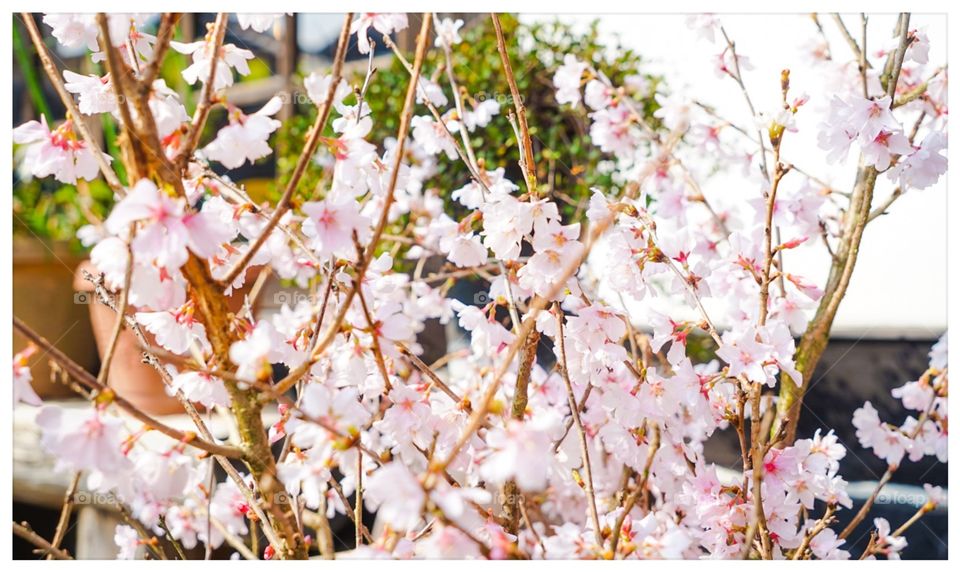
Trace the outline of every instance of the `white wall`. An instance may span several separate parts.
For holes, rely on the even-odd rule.
[[[947,322],[946,233],[946,182],[945,178],[927,190],[908,192],[893,205],[890,214],[872,222],[865,232],[856,272],[834,324],[834,334],[871,337],[934,337],[945,331]],[[749,113],[735,81],[715,76],[713,60],[723,47],[701,40],[686,26],[685,15],[601,15],[601,30],[619,35],[623,45],[637,50],[649,63],[648,70],[665,76],[672,91],[696,94],[696,98],[713,105],[726,117],[741,126],[750,126]],[[810,66],[801,48],[818,34],[808,14],[790,15],[721,15],[722,23],[737,46],[738,53],[748,56],[755,68],[743,74],[758,111],[777,109],[780,99],[780,70],[791,68],[791,93],[821,94],[820,77]],[[784,158],[841,189],[849,190],[855,171],[853,152],[849,164],[838,167],[827,165],[816,145],[816,124],[820,114],[800,113],[798,119],[799,132],[784,142]],[[829,265],[829,256],[820,242],[815,246],[791,251],[785,261],[788,270],[824,283]],[[925,27],[931,43],[929,71],[946,62],[946,16],[913,15],[910,27]],[[884,44],[893,30],[895,15],[875,15],[869,17],[868,54]],[[829,15],[821,18],[835,58],[849,58],[851,53]],[[705,192],[709,198],[724,193],[734,181],[718,178],[706,185]],[[878,186],[875,205],[893,189],[885,177]],[[578,25],[592,21],[594,16],[560,16]],[[845,16],[848,27],[858,36],[859,16]],[[523,16],[526,21],[551,19],[555,16],[533,15]],[[811,107],[820,103],[812,99]]]

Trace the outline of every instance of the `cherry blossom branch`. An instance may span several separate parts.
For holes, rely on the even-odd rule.
[[[500,382],[529,333],[535,326],[537,316],[546,306],[549,300],[556,296],[565,286],[566,282],[580,267],[586,259],[599,238],[616,219],[617,213],[612,210],[605,217],[597,221],[590,231],[588,240],[579,256],[572,258],[558,275],[557,280],[553,283],[545,296],[536,298],[529,308],[521,324],[519,333],[511,344],[504,350],[501,364],[494,372],[488,386],[463,431],[446,458],[435,463],[430,467],[431,477],[444,471],[456,458],[475,432],[481,425],[500,386]],[[624,198],[632,199],[647,178],[655,172],[659,159],[651,159],[637,175],[637,180],[628,185]],[[675,129],[670,135],[660,150],[660,158],[668,156],[676,145],[682,134],[681,129]]]
[[[512,419],[522,422],[525,418],[528,401],[528,388],[530,379],[536,359],[537,349],[540,339],[540,333],[534,329],[527,336],[523,348],[518,368],[512,405],[510,415]],[[516,534],[519,524],[520,512],[519,514],[520,492],[515,479],[509,479],[504,485],[504,493],[503,506],[507,522],[506,530],[511,534]]]
[[[931,502],[926,502],[906,521],[890,535],[895,537],[902,536],[910,527],[926,514],[934,510],[935,506]]]
[[[455,76],[451,48],[447,42],[441,42],[446,64],[445,68],[446,74],[451,90],[457,115],[461,120],[457,121],[459,134],[462,142],[463,150],[453,137],[448,128],[428,97],[423,98],[438,122],[452,139],[459,158],[465,163],[475,182],[480,187],[481,193],[485,201],[489,198],[490,191],[486,175],[481,168],[473,149],[466,123],[462,120],[466,115],[461,91]],[[504,278],[503,282],[513,333],[517,333],[520,321],[507,270],[502,261],[497,260],[497,265]],[[401,62],[405,61],[400,54]],[[524,163],[521,159],[521,170]]]
[[[55,559],[62,560],[71,560],[75,559],[65,551],[54,546],[39,535],[26,525],[26,523],[21,524],[14,521],[12,525],[13,534],[29,542],[35,546],[41,551]]]
[[[64,501],[55,531],[51,544],[53,549],[58,549],[66,534],[76,495],[82,478],[83,472],[78,469],[74,474],[65,494]],[[47,557],[48,561],[54,559],[53,553],[48,551]]]
[[[610,543],[610,553],[612,558],[615,558],[617,549],[620,539],[623,525],[627,517],[634,507],[639,499],[646,491],[648,481],[654,459],[660,447],[661,437],[659,426],[651,422],[652,432],[652,436],[648,444],[648,449],[643,471],[635,488],[625,500],[623,508],[614,525]]]
[[[543,554],[546,555],[547,550],[541,536],[535,527],[528,513],[529,513],[523,498],[518,506],[525,524],[527,528],[533,536],[540,548]]]
[[[147,532],[142,523],[131,515],[129,510],[120,502],[116,502],[114,506],[119,513],[122,519],[131,527],[135,529],[141,539],[141,543],[151,551],[158,560],[168,560],[168,557],[162,545],[155,536]]]
[[[126,135],[123,139],[125,154],[125,163],[129,173],[128,179],[133,180],[148,177],[153,173],[168,184],[181,196],[186,195],[183,185],[183,181],[174,171],[173,166],[163,151],[153,111],[149,106],[150,91],[140,93],[135,85],[134,72],[124,62],[121,54],[111,39],[107,14],[99,13],[96,18],[100,33],[107,64],[121,116],[123,129]],[[136,111],[135,118],[131,113],[129,107],[131,101]]]
[[[777,404],[778,414],[773,426],[773,431],[780,432],[781,425],[785,424],[782,444],[791,445],[795,439],[799,415],[805,393],[817,365],[828,343],[830,330],[836,313],[849,285],[858,256],[863,232],[870,216],[874,190],[879,173],[873,165],[865,165],[861,156],[860,167],[852,195],[836,257],[832,262],[824,292],[814,317],[809,323],[798,345],[795,357],[796,369],[803,375],[799,386],[787,375],[781,374],[779,396]],[[887,87],[887,93],[895,93],[900,72],[895,63],[898,59],[902,63],[904,54],[908,46],[907,38],[901,31],[908,27],[909,16],[902,15],[897,30],[901,32],[901,40],[896,50],[888,55],[889,66],[896,71]]]
[[[330,478],[328,482],[337,494],[341,502],[345,509],[345,513],[354,525],[360,527],[364,537],[371,544],[375,541],[367,528],[363,523],[361,518],[358,523],[356,513],[343,490],[341,485],[335,478]]]
[[[198,104],[184,140],[184,145],[172,163],[182,172],[186,167],[199,142],[200,135],[215,101],[214,94],[214,87],[217,69],[220,58],[228,21],[228,14],[220,12],[217,16],[212,29],[209,33],[209,39],[204,39],[209,45],[203,49],[211,49],[210,68]]]
[[[87,388],[100,394],[111,396],[111,401],[150,428],[158,431],[176,440],[215,455],[221,455],[228,458],[237,459],[242,458],[242,451],[233,447],[221,445],[201,439],[192,433],[185,433],[163,423],[143,412],[125,399],[115,393],[107,387],[99,383],[95,377],[84,369],[14,315],[13,320],[13,327],[25,337],[43,349],[51,358],[62,366],[74,379]]]
[[[707,199],[701,187],[687,167],[677,159],[677,162],[684,174],[684,178],[695,194],[691,199],[704,205],[717,227],[726,239],[729,239],[731,233],[725,222]]]
[[[127,260],[119,304],[116,310],[117,315],[112,332],[101,363],[101,367],[97,377],[97,382],[104,387],[109,386],[109,373],[118,342],[124,326],[129,297],[129,293],[132,281],[132,275],[134,263],[134,255],[130,246],[135,235],[135,226],[130,224],[130,237],[126,245]]]
[[[887,213],[887,211],[894,202],[904,194],[903,188],[899,186],[894,189],[894,190],[881,204],[870,212],[867,218],[868,223],[879,217]]]
[[[424,97],[423,102],[435,120],[444,130],[450,138],[459,157],[468,169],[472,179],[485,192],[490,192],[487,183],[481,175],[475,159],[471,159],[473,152],[469,142],[469,133],[461,145],[454,136],[444,121],[440,112],[428,97]],[[389,36],[384,35],[383,40],[385,44],[394,54],[412,77],[414,68],[407,60],[393,41]],[[454,81],[451,85],[456,104],[459,92]],[[422,79],[418,79],[418,84],[421,90],[425,94]],[[462,110],[457,106],[458,113],[462,118]],[[463,129],[459,130],[462,138]]]
[[[384,382],[384,391],[388,393],[392,387],[383,354],[380,347],[379,336],[375,322],[371,314],[360,284],[356,284],[355,287],[361,306],[362,311],[370,332],[371,338],[371,349],[375,359],[376,364]]]
[[[844,539],[848,537],[862,521],[866,518],[882,488],[891,480],[894,471],[889,468],[882,476],[877,486],[854,517],[838,535],[838,539]]]
[[[363,544],[363,525],[362,521],[363,511],[363,453],[359,449],[357,453],[355,498],[356,500],[354,508],[355,540],[355,546],[358,550]]]
[[[880,78],[881,84],[884,88],[887,96],[891,98],[891,109],[895,102],[893,101],[906,50],[909,45],[909,27],[910,13],[901,13],[897,25],[895,36],[899,36],[899,45],[891,54],[888,58],[883,73]]]
[[[834,521],[833,516],[836,510],[836,504],[829,504],[826,508],[824,514],[817,522],[804,536],[799,546],[795,551],[791,559],[794,560],[801,560],[805,558],[805,553],[811,541]]]
[[[891,479],[893,475],[898,469],[900,465],[890,465],[881,478],[871,495],[849,523],[837,537],[843,539],[849,536],[855,529],[866,517],[869,513],[879,494],[884,487]],[[937,400],[931,399],[930,403],[918,420],[915,427],[907,437],[912,441],[916,439],[930,415]]]
[[[169,373],[157,357],[162,351],[150,347],[138,323],[132,318],[119,311],[119,307],[103,286],[103,277],[102,273],[99,282],[84,270],[84,277],[93,284],[98,295],[104,304],[125,318],[127,326],[138,338],[144,352],[144,362],[153,367],[167,386],[172,388],[172,380]],[[267,517],[241,475],[225,456],[213,455],[215,459],[234,482],[246,498],[253,511],[262,522],[267,522]],[[215,440],[213,435],[192,403],[187,399],[182,390],[176,389],[174,395],[203,438],[210,442]],[[264,534],[275,550],[280,550],[282,545],[271,527],[264,527]],[[187,364],[193,369],[204,371],[214,376],[225,377],[228,372],[214,372]],[[170,354],[166,356],[182,364],[186,362],[178,355]],[[158,554],[162,559],[167,559],[161,548]],[[118,504],[121,509],[124,507]]]
[[[739,87],[754,121],[757,121],[758,117],[757,113],[751,98],[743,80],[738,56],[736,50],[735,44],[727,34],[724,28],[720,25],[720,29],[731,55],[733,62],[733,71],[726,72],[735,80]],[[758,141],[761,147],[762,170],[765,178],[769,180],[769,170],[767,165],[766,150],[762,131],[758,128]]]
[[[179,559],[186,562],[187,558],[184,548],[181,542],[176,539],[171,532],[166,522],[166,518],[164,514],[158,515],[158,527],[163,531],[165,539],[172,545]]]
[[[67,110],[69,117],[73,119],[75,125],[98,164],[105,180],[112,190],[122,196],[125,192],[118,177],[108,163],[83,119],[72,96],[66,89],[60,73],[52,59],[51,55],[44,42],[41,34],[31,13],[23,12],[21,17],[48,77]]]
[[[458,116],[461,120],[457,122],[459,126],[458,130],[465,150],[467,155],[468,165],[479,177],[479,166],[471,145],[467,128],[465,123],[462,119],[466,116],[461,93],[455,77],[450,44],[445,41],[441,41],[442,45],[442,49],[446,63],[445,70],[448,81],[450,85],[453,99]],[[424,99],[429,102],[429,97]],[[438,119],[446,127],[445,123]]]
[[[569,375],[565,346],[564,331],[564,315],[558,303],[555,303],[553,309],[556,314],[557,325],[558,329],[556,340],[556,345],[558,353],[558,368],[566,389],[568,405],[578,434],[581,456],[586,478],[584,487],[588,503],[589,513],[593,524],[595,537],[598,547],[602,547],[603,540],[597,508],[596,498],[592,468],[590,460],[587,438],[580,415],[579,408]]]
[[[401,352],[418,370],[429,378],[432,384],[436,386],[446,395],[457,404],[462,404],[466,406],[465,410],[469,413],[469,405],[434,372],[431,367],[426,364],[417,356],[410,351],[404,344],[397,342],[396,345]]]
[[[823,41],[826,53],[824,59],[833,60],[829,40],[826,35],[825,31],[817,13],[811,13],[810,15],[819,35]]]
[[[324,129],[332,110],[337,88],[340,83],[350,35],[350,30],[353,14],[349,12],[344,19],[334,58],[330,81],[324,102],[319,109],[317,118],[312,126],[304,148],[299,157],[290,179],[273,213],[257,238],[220,282],[225,285],[231,284],[241,274],[266,241],[283,216],[289,209],[294,195],[307,167],[312,160],[323,134]]]
[[[929,83],[946,70],[948,66],[944,65],[937,68],[934,73],[921,83],[909,91],[896,98],[893,107],[895,109],[907,104],[922,97],[926,92],[929,86]]]
[[[760,144],[755,136],[742,127],[734,123],[728,119],[720,115],[714,108],[707,104],[699,101],[694,101],[694,104],[712,117],[722,122],[725,126],[730,127],[759,148]],[[831,185],[821,178],[814,175],[808,170],[805,170],[792,163],[789,163],[790,170],[795,171],[825,189],[837,193],[841,192],[831,188]],[[773,153],[771,149],[764,149],[769,154]]]
[[[394,201],[396,188],[414,107],[416,93],[425,55],[431,22],[431,13],[423,13],[414,59],[414,72],[408,85],[399,123],[396,147],[388,187],[381,214],[365,253],[364,262],[358,269],[358,280],[362,281],[366,269],[370,261],[374,258],[375,250],[388,222],[390,209]]]
[[[140,180],[144,171],[146,163],[141,145],[135,145],[135,137],[132,133],[134,123],[130,109],[130,102],[132,98],[128,96],[127,84],[130,79],[127,66],[121,63],[121,57],[113,44],[106,13],[98,13],[96,18],[100,33],[100,43],[102,52],[106,55],[106,64],[110,79],[111,87],[115,97],[122,124],[126,127],[131,136],[121,138],[120,144],[125,159],[124,163],[128,171],[128,182]]]
[[[369,242],[363,258],[356,271],[355,284],[362,284],[364,275],[368,265],[373,258],[378,244],[386,226],[394,197],[404,150],[414,106],[414,99],[425,54],[431,18],[428,12],[423,17],[415,54],[414,72],[409,83],[399,124],[396,148],[394,152],[391,174],[380,218]],[[334,321],[322,337],[318,339],[308,359],[298,367],[293,369],[286,378],[275,384],[272,391],[262,399],[269,399],[290,389],[306,373],[337,335],[354,298],[357,292],[356,288],[349,288],[346,293]]]
[[[311,528],[317,533],[316,540],[321,557],[325,560],[335,560],[335,555],[333,533],[329,521],[326,516],[327,510],[327,498],[325,494],[320,497],[318,512],[310,511],[301,507],[301,512],[300,516],[302,527],[307,528]]]
[[[746,548],[744,555],[748,554],[755,534],[759,533],[760,539],[761,555],[763,559],[772,559],[772,547],[762,498],[764,443],[761,421],[760,401],[762,396],[762,384],[753,382],[750,395],[751,409],[750,426],[751,430],[750,449],[752,462],[751,469],[753,502],[754,506],[754,519],[747,531],[745,543]]]
[[[142,71],[140,84],[141,96],[147,95],[152,88],[152,84],[157,77],[164,58],[170,46],[174,30],[181,17],[173,13],[164,13],[161,17],[161,19],[153,49],[153,55],[151,60]]]
[[[772,235],[774,227],[773,218],[776,202],[776,196],[781,180],[788,171],[780,161],[780,140],[779,136],[772,146],[773,152],[774,174],[770,189],[767,196],[764,229],[764,264],[762,269],[760,291],[760,303],[758,325],[761,326],[765,325],[769,308],[769,289],[771,281],[771,271],[775,254],[772,244]]]
[[[574,425],[574,421],[573,416],[566,422],[563,433],[559,439],[554,444],[552,449],[554,453],[557,453]],[[581,414],[585,409],[586,403],[591,393],[592,393],[593,385],[589,384],[585,390],[580,400],[577,409]],[[632,372],[635,371],[631,369]]]
[[[245,560],[259,560],[258,556],[251,551],[241,539],[229,531],[225,525],[219,520],[209,515],[209,512],[207,515],[212,526],[223,536],[224,540],[228,545],[239,553]]]
[[[860,47],[855,38],[854,38],[838,13],[832,13],[831,16],[854,55],[856,61],[860,62],[863,58],[863,51]],[[866,67],[871,67],[868,61]],[[864,69],[861,73],[865,73]]]
[[[865,14],[861,13],[860,15],[861,23],[861,33],[862,43],[859,55],[858,66],[861,77],[862,89],[864,98],[869,98],[869,92],[867,72],[867,59],[866,55],[867,51],[867,18]]]
[[[240,473],[226,457],[219,455],[213,457],[245,497],[249,506],[260,521],[265,523],[269,522],[266,514],[252,491]],[[203,438],[209,441],[213,441],[214,437],[193,404],[187,399],[182,390],[178,389],[173,393],[187,414],[195,425]],[[148,349],[144,348],[145,361],[155,369],[168,387],[172,387],[172,381],[169,373],[160,362],[156,355]],[[271,546],[277,551],[282,550],[283,545],[271,526],[263,526],[263,532]],[[134,331],[138,333],[141,343],[145,345],[145,339],[134,321]],[[224,377],[225,372],[210,372],[212,376]]]

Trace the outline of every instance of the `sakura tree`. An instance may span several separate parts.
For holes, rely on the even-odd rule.
[[[155,36],[146,32],[146,15],[43,15],[43,32],[30,13],[22,19],[68,114],[21,124],[12,134],[32,175],[70,182],[103,178],[118,199],[109,217],[82,230],[100,276],[91,276],[100,302],[116,311],[115,325],[99,376],[85,371],[15,316],[14,327],[60,365],[91,405],[83,418],[70,418],[35,395],[24,353],[14,358],[14,400],[37,406],[43,447],[89,488],[114,495],[127,522],[116,529],[118,557],[174,558],[194,548],[227,545],[242,559],[335,558],[329,520],[343,514],[355,523],[355,558],[738,558],[783,559],[899,557],[911,526],[942,499],[936,487],[913,519],[895,524],[878,517],[867,551],[851,555],[844,543],[900,465],[930,455],[947,462],[947,335],[931,351],[927,373],[893,391],[907,412],[901,420],[883,421],[868,402],[852,418],[861,445],[890,466],[870,500],[855,508],[838,467],[847,450],[831,429],[798,436],[803,399],[856,266],[864,229],[906,193],[923,192],[946,173],[947,68],[928,69],[928,37],[901,13],[887,45],[867,49],[837,17],[849,46],[829,45],[817,35],[812,66],[837,79],[831,92],[801,94],[783,69],[778,93],[750,92],[749,61],[715,15],[688,19],[720,74],[739,87],[753,123],[736,126],[706,100],[656,85],[658,108],[651,118],[638,102],[650,87],[638,72],[617,85],[572,47],[553,78],[556,102],[582,113],[615,184],[571,200],[535,159],[532,126],[552,118],[529,115],[506,50],[516,43],[528,59],[542,56],[520,38],[504,37],[498,15],[492,15],[503,72],[490,90],[510,96],[481,102],[465,97],[452,64],[464,22],[440,16],[366,13],[345,16],[330,70],[305,76],[302,86],[318,113],[278,202],[258,205],[229,171],[277,152],[271,143],[286,92],[249,114],[225,99],[224,90],[248,72],[253,52],[225,42],[229,16],[219,13],[203,38],[189,44],[173,41],[178,16],[162,13]],[[147,414],[110,388],[109,365],[122,331],[134,333],[144,354],[197,427],[185,432]],[[857,175],[852,189],[834,189],[816,176],[817,165],[794,166],[783,144],[796,134],[798,115],[822,113],[818,154],[824,163],[848,162]],[[396,117],[376,117],[368,105],[375,45],[386,46],[410,74]],[[427,320],[455,321],[470,334],[468,347],[427,365],[417,338]],[[519,153],[494,166],[476,159],[490,118],[509,115]],[[260,282],[270,272],[310,293],[270,318],[254,313]],[[831,255],[829,277],[820,284],[790,269],[790,252],[822,241]],[[200,92],[193,115],[158,73],[171,49],[191,58],[181,77]],[[102,78],[57,68],[42,33],[105,64]],[[123,180],[83,118],[104,114],[121,124]],[[723,431],[736,434],[742,459],[737,471],[722,471],[705,457],[706,438]],[[734,172],[750,197],[732,201],[703,192],[705,180]],[[489,282],[489,297],[471,306],[449,296],[453,283],[470,276]],[[61,531],[50,540],[15,522],[13,530],[56,558],[68,558]],[[351,44],[372,58],[362,82],[349,82],[343,66]],[[445,164],[461,164],[470,175],[459,188],[436,188],[430,181]],[[416,51],[404,54],[390,37],[418,20]],[[273,26],[272,15],[238,15],[236,25],[261,32]],[[237,430],[218,440],[206,425],[210,415],[225,416]],[[225,108],[227,121],[210,137],[204,129],[214,108]],[[375,123],[397,124],[395,137],[369,140]],[[325,167],[320,184],[307,185],[304,173],[315,160]],[[429,49],[444,55],[435,70],[423,66]],[[363,526],[362,508],[376,512],[377,528]],[[237,313],[226,300],[239,291],[246,301]],[[286,365],[286,377],[274,379],[271,364]],[[693,359],[694,344],[716,358]],[[228,476],[210,486],[214,465]],[[279,422],[264,422],[267,411],[279,411]]]

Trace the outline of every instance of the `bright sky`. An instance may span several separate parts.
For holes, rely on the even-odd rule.
[[[891,213],[872,222],[865,232],[854,276],[834,325],[834,334],[873,337],[935,337],[947,328],[946,223],[947,219],[945,178],[936,185],[923,191],[909,191],[892,206]],[[737,85],[729,78],[718,78],[714,72],[714,57],[723,48],[698,38],[687,26],[685,15],[600,15],[601,30],[619,35],[624,45],[638,50],[649,63],[647,70],[664,75],[673,92],[689,93],[716,107],[723,116],[741,126],[750,126],[749,112]],[[740,54],[748,56],[755,69],[744,72],[744,80],[759,111],[776,109],[780,100],[779,78],[782,68],[791,68],[791,93],[819,94],[822,77],[810,69],[802,47],[818,35],[809,15],[731,15],[720,18]],[[846,165],[834,166],[826,164],[816,142],[816,123],[821,114],[800,114],[797,121],[799,132],[784,140],[784,159],[845,191],[851,188],[855,171],[855,153]],[[819,241],[818,246],[791,253],[785,261],[788,271],[825,283],[830,257]],[[913,15],[910,28],[925,28],[931,43],[929,70],[946,63],[946,16]],[[869,16],[868,54],[887,43],[897,19],[894,15]],[[849,58],[851,53],[830,16],[821,17],[835,58]],[[734,178],[714,179],[704,188],[707,197],[717,197],[739,183]],[[877,189],[876,204],[893,189],[884,177]],[[859,15],[844,16],[847,26],[859,36]],[[560,16],[563,20],[585,24],[595,18],[590,16]],[[528,20],[553,18],[553,16],[523,16]]]

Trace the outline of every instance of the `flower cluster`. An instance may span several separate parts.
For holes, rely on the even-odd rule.
[[[231,544],[241,557],[304,557],[336,517],[354,518],[360,502],[384,524],[369,532],[358,522],[355,555],[372,558],[850,558],[850,548],[833,515],[854,506],[840,471],[847,449],[828,427],[797,439],[792,399],[778,390],[805,387],[817,359],[803,331],[830,331],[818,308],[840,303],[839,279],[821,285],[791,268],[793,250],[838,245],[836,258],[857,250],[854,214],[864,210],[860,190],[848,198],[781,158],[781,142],[798,130],[794,117],[826,107],[818,139],[828,159],[843,162],[854,144],[875,186],[897,184],[901,193],[934,185],[946,171],[944,72],[939,70],[918,92],[927,48],[919,30],[875,60],[872,71],[899,53],[904,81],[846,67],[840,94],[791,97],[788,71],[753,126],[737,128],[691,98],[647,83],[639,71],[616,84],[575,53],[568,54],[553,79],[556,103],[580,114],[615,183],[574,201],[551,186],[541,165],[483,165],[472,153],[493,114],[516,114],[519,156],[533,144],[523,108],[503,109],[498,101],[464,102],[450,60],[463,22],[424,15],[418,54],[431,45],[446,52],[446,68],[423,69],[422,56],[408,62],[411,84],[401,118],[375,117],[365,99],[375,74],[354,86],[336,71],[309,74],[302,83],[320,112],[300,161],[323,167],[318,185],[304,189],[299,168],[282,200],[272,209],[252,202],[243,187],[210,166],[234,169],[269,155],[282,99],[274,97],[255,113],[244,114],[223,95],[254,54],[223,41],[222,17],[199,42],[169,45],[192,58],[182,77],[213,95],[204,104],[225,106],[227,123],[201,144],[202,108],[192,118],[162,79],[143,86],[143,100],[122,114],[110,78],[63,73],[83,115],[112,114],[129,131],[144,124],[137,112],[153,114],[156,159],[138,166],[107,219],[98,225],[91,257],[108,292],[132,314],[124,326],[135,333],[169,389],[190,412],[198,406],[231,416],[238,435],[218,442],[202,423],[186,434],[120,413],[129,406],[89,379],[95,405],[77,416],[50,404],[36,414],[44,448],[66,469],[85,472],[90,487],[114,493],[144,529],[121,525],[114,534],[121,559],[152,549],[149,536],[167,534],[185,548]],[[892,393],[918,415],[897,426],[883,423],[869,402],[852,417],[860,443],[892,465],[931,454],[947,462],[947,337],[934,347],[928,372]],[[67,181],[95,178],[102,167],[68,119],[51,132],[44,118],[14,130],[32,175]],[[109,18],[112,42],[130,46],[119,65],[139,81],[161,40],[143,31],[146,19],[114,15]],[[721,46],[716,69],[741,87],[751,67],[713,16],[691,20],[701,40]],[[311,294],[267,316],[253,310],[259,288],[247,278],[265,269]],[[345,24],[344,37],[368,54],[380,37],[408,27],[406,14],[363,14]],[[61,44],[101,50],[97,21],[83,16],[48,16],[43,19]],[[463,347],[427,365],[419,335],[432,320],[464,330]],[[719,431],[736,435],[742,457],[735,471],[714,463],[706,441]],[[869,555],[895,556],[907,542],[879,518]],[[447,163],[465,161],[471,177],[458,188],[438,189],[430,181]],[[451,289],[459,277],[481,278],[489,295],[473,305],[454,298]],[[23,353],[14,362],[15,397],[38,406]],[[735,171],[748,194],[741,198],[702,183],[720,171]],[[262,33],[276,23],[274,15],[239,16],[239,26]],[[370,141],[374,122],[399,124],[397,139]],[[654,89],[659,106],[653,122],[645,120],[638,100]],[[259,555],[246,546],[255,521],[270,545]],[[214,463],[229,467],[227,479],[209,486]],[[239,292],[244,308],[227,312],[226,298]],[[230,455],[246,462],[242,473],[230,466]],[[264,408],[278,414],[267,424]]]

